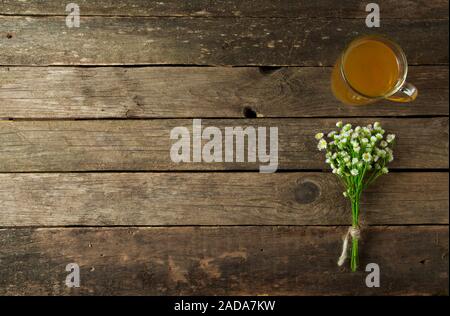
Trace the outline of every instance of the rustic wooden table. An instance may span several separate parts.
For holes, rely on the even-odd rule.
[[[80,27],[66,27],[66,1],[6,0],[0,1],[0,234],[0,295],[136,294],[140,295],[183,294],[333,294],[448,294],[449,173],[448,138],[449,93],[448,42],[448,0],[378,1],[381,8],[381,28],[371,30],[365,26],[365,1],[258,0],[196,1],[169,0],[153,1],[76,0],[81,12]],[[338,119],[365,124],[378,120],[398,137],[392,172],[367,191],[363,199],[362,214],[365,225],[361,249],[361,271],[354,273],[335,264],[341,249],[341,238],[350,223],[350,211],[337,179],[326,169],[322,154],[315,149],[314,133],[331,128]],[[347,42],[360,34],[381,33],[393,38],[405,49],[410,65],[409,79],[421,92],[415,103],[404,105],[384,102],[362,107],[347,107],[334,99],[329,89],[330,68]],[[174,163],[170,158],[170,130],[176,126],[192,126],[192,118],[202,118],[204,126],[277,126],[279,130],[279,171],[274,174],[260,174],[256,163]],[[373,261],[381,267],[381,288],[366,288],[364,266]],[[81,287],[65,287],[66,265],[73,262],[81,267]]]

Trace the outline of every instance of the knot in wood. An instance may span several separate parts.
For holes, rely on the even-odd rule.
[[[320,189],[318,185],[313,182],[309,181],[305,181],[305,182],[300,183],[295,190],[295,198],[298,203],[303,204],[308,204],[314,202],[320,195]]]

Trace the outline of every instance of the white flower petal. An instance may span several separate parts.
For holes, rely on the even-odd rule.
[[[324,134],[322,133],[318,133],[315,135],[315,139],[318,140],[322,139],[324,136]]]
[[[357,176],[359,173],[360,172],[356,169],[352,169],[350,172],[353,176]]]
[[[389,144],[390,143],[395,139],[395,135],[393,134],[389,134],[386,136],[386,140]]]

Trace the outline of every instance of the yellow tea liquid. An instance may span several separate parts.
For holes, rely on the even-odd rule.
[[[333,70],[332,79],[332,88],[336,97],[345,103],[357,105],[370,103],[372,98],[382,97],[391,92],[399,81],[400,69],[396,54],[389,46],[382,42],[372,39],[363,39],[354,43],[346,52],[343,58],[339,59]],[[341,66],[344,73],[348,84],[345,81],[341,72]],[[348,87],[349,84],[355,91]]]

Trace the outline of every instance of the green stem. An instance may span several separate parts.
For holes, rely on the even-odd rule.
[[[359,264],[358,251],[358,240],[357,238],[353,238],[352,241],[351,261],[351,268],[352,272],[355,272],[357,269]]]
[[[355,229],[359,227],[359,205],[360,193],[362,192],[358,192],[354,200],[352,200],[352,225]],[[359,264],[358,247],[358,239],[356,238],[352,238],[351,262],[351,269],[354,273],[356,271]]]

